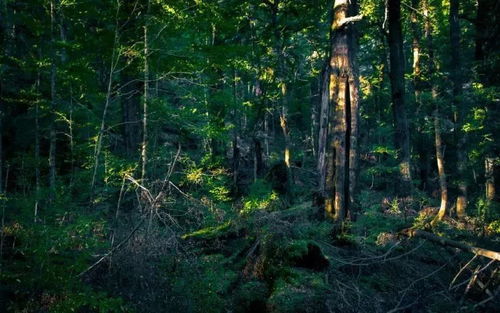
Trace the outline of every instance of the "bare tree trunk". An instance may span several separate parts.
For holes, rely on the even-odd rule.
[[[388,0],[388,23],[389,29],[388,38],[390,58],[390,76],[392,96],[393,112],[395,124],[395,146],[398,151],[398,158],[400,173],[400,183],[397,188],[399,196],[408,196],[412,190],[411,164],[410,143],[409,129],[405,101],[404,61],[403,46],[403,38],[401,26],[401,19],[400,0]]]
[[[467,181],[465,176],[466,168],[466,152],[465,148],[466,142],[466,133],[462,131],[463,122],[465,111],[461,100],[462,88],[461,66],[460,55],[460,35],[459,10],[460,0],[450,0],[450,11],[449,15],[450,33],[451,74],[453,98],[453,105],[457,113],[456,124],[455,128],[458,135],[457,150],[458,188],[459,194],[456,201],[456,211],[458,218],[462,218],[466,215],[467,201]]]
[[[354,44],[354,29],[352,23],[361,19],[361,16],[348,16],[356,12],[356,1],[336,0],[334,4],[331,31],[330,74],[329,85],[330,113],[331,118],[329,124],[327,141],[331,144],[326,148],[325,187],[325,206],[326,214],[338,221],[342,221],[346,218],[352,204],[356,177],[358,120],[358,81],[356,67],[354,60],[355,53]]]
[[[147,178],[147,164],[148,132],[147,124],[148,120],[148,111],[149,89],[149,64],[148,60],[149,54],[149,47],[148,36],[149,24],[150,2],[151,1],[147,0],[147,6],[144,27],[144,83],[143,106],[143,120],[142,124],[143,128],[143,137],[141,145],[141,162],[142,166],[141,173],[141,181]]]

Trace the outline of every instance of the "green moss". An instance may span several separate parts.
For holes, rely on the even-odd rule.
[[[301,313],[305,312],[309,313],[322,312],[326,312],[325,301],[329,288],[324,279],[324,274],[314,273],[307,270],[294,269],[290,269],[290,276],[285,278],[281,278],[276,281],[273,287],[272,293],[268,300],[268,308],[271,313]]]
[[[211,227],[207,227],[187,234],[181,236],[181,238],[185,240],[188,239],[192,238],[207,239],[212,239],[216,238],[220,236],[226,232],[231,229],[232,223],[231,221],[228,221],[224,223],[223,224]]]

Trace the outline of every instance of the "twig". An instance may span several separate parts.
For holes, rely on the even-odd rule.
[[[76,276],[80,277],[90,271],[98,265],[108,257],[115,251],[117,250],[131,238],[136,231],[137,231],[144,221],[144,217],[142,217],[140,221],[129,234],[128,236],[117,245],[108,252],[92,265],[88,268]]]
[[[393,313],[398,311],[402,309],[400,306],[405,296],[408,291],[412,287],[418,282],[422,280],[424,280],[430,277],[438,272],[444,268],[450,262],[448,262],[444,264],[437,269],[426,275],[418,279],[413,281],[404,291],[396,307],[388,311],[387,313]]]
[[[453,285],[463,271],[464,270],[476,259],[478,255],[474,255],[459,271],[456,275],[452,281],[449,286],[449,290],[451,290],[453,287]]]

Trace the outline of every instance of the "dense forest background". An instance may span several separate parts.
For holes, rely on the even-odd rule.
[[[500,165],[498,135],[500,131],[500,1],[494,0],[0,0],[0,312],[268,312],[493,312],[500,307],[500,210],[499,199]]]

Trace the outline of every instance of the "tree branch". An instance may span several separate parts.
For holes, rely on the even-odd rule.
[[[362,20],[363,16],[364,15],[358,15],[354,16],[341,19],[335,26],[335,29],[338,29],[350,23],[352,23],[357,22]]]
[[[500,261],[500,253],[498,252],[481,248],[470,246],[466,244],[456,241],[441,237],[425,231],[414,229],[405,229],[401,233],[409,237],[417,237],[429,240],[439,244],[443,246],[449,246],[453,247],[478,255],[488,258],[493,260]]]

